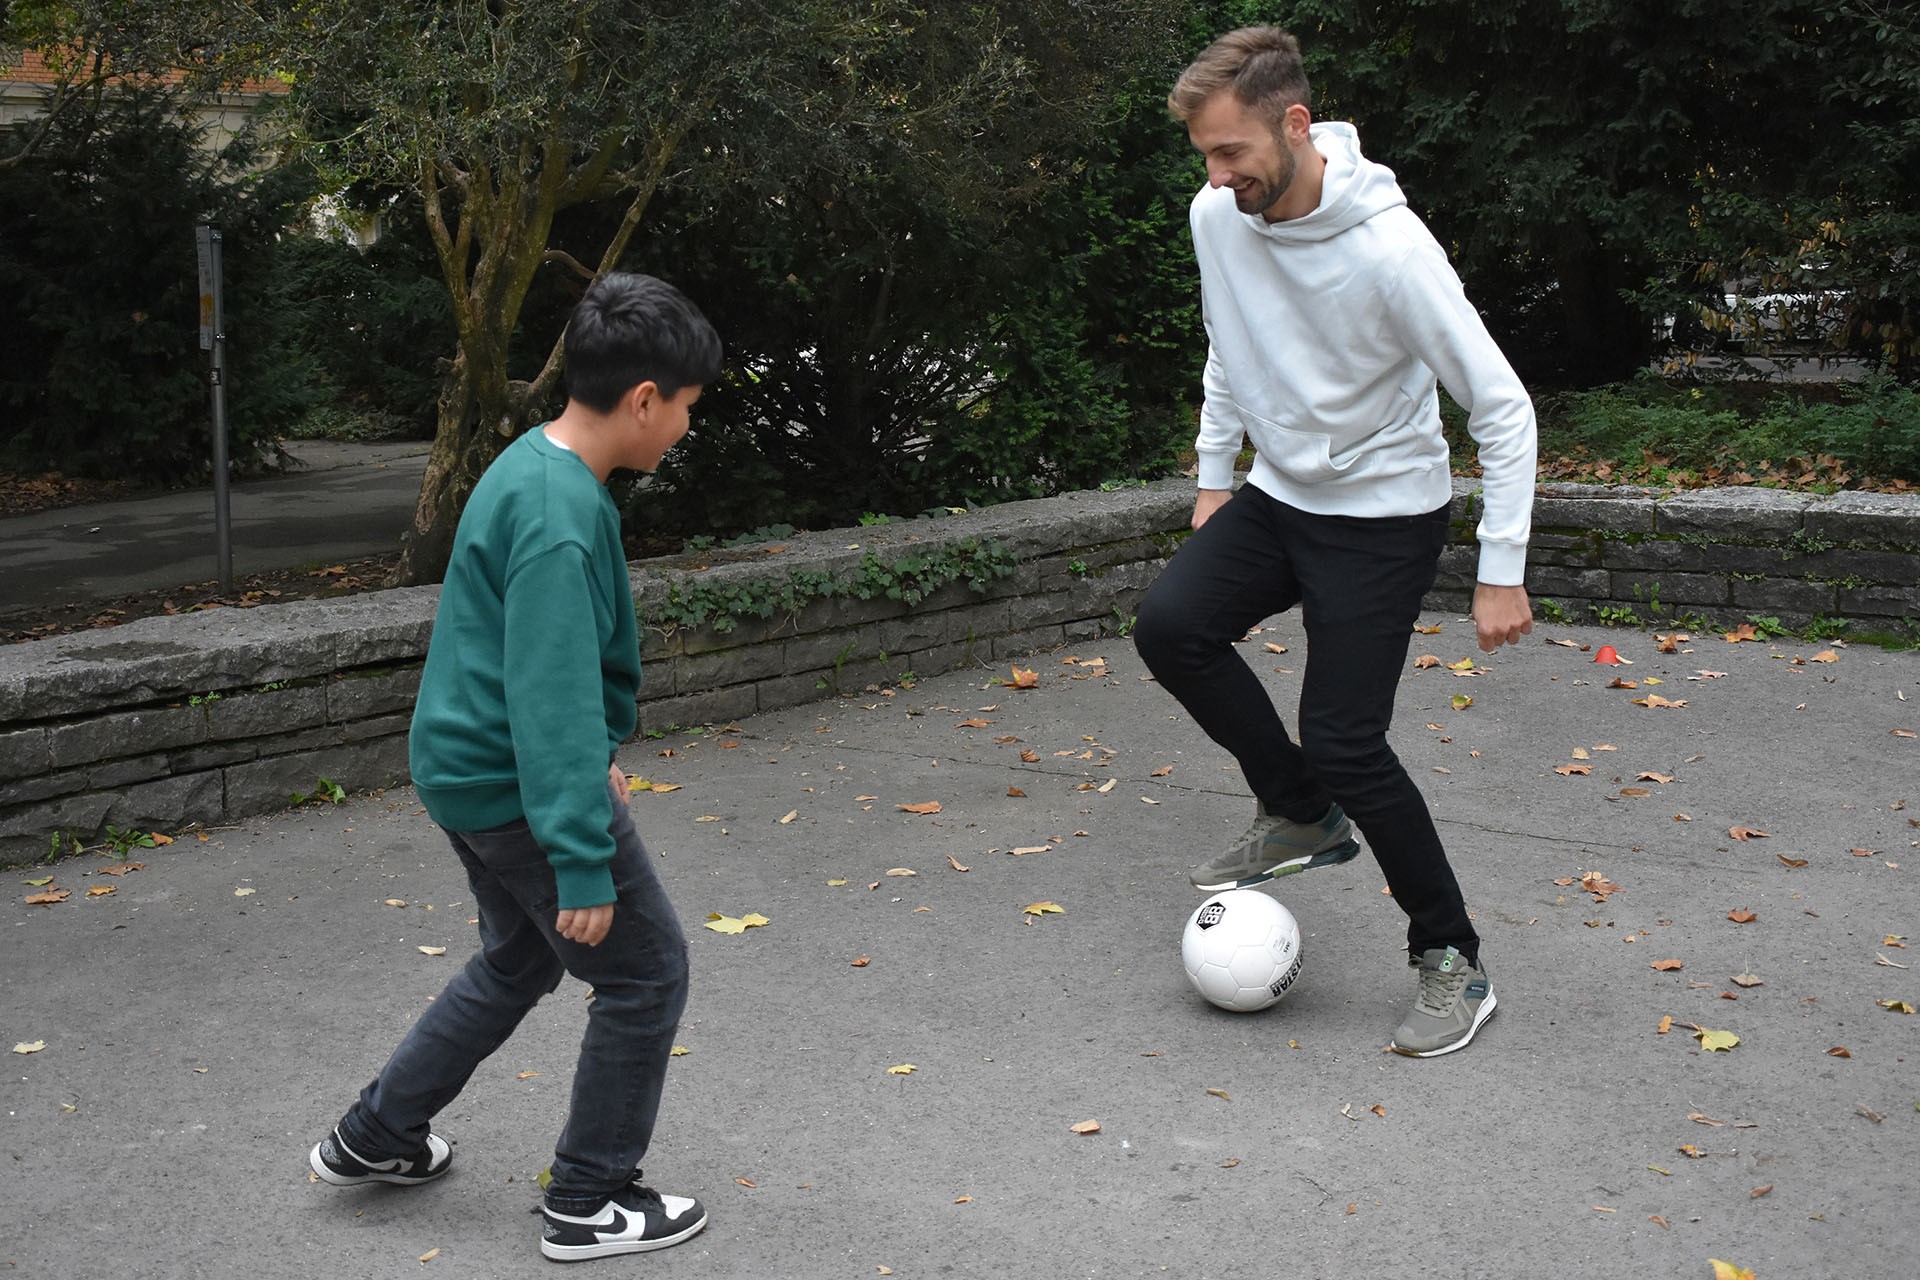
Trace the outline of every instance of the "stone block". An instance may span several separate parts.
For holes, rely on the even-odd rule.
[[[345,678],[332,681],[325,686],[326,719],[333,723],[349,722],[400,711],[412,711],[423,672],[422,666],[408,666],[375,674],[346,673]]]
[[[1028,657],[1038,652],[1057,648],[1067,641],[1062,628],[1056,625],[1025,628],[991,638],[990,646],[993,659],[997,661]]]
[[[1664,573],[1776,574],[1780,572],[1781,556],[1776,547],[1706,542],[1696,539],[1651,538],[1634,541],[1605,541],[1600,545],[1598,563],[1604,568]]]
[[[1537,531],[1607,532],[1625,534],[1654,532],[1657,491],[1637,488],[1609,489],[1593,486],[1542,486],[1537,489],[1533,511],[1533,528]]]
[[[209,733],[205,706],[176,705],[94,716],[48,727],[48,745],[55,768],[187,745],[204,741]]]
[[[1765,489],[1733,488],[1715,488],[1680,492],[1657,503],[1655,528],[1664,535],[1696,534],[1727,542],[1782,543],[1803,527],[1803,517],[1816,500],[1816,496]]]
[[[817,632],[787,639],[780,644],[781,662],[775,668],[759,672],[755,679],[764,679],[808,671],[830,670],[836,665],[878,658],[883,649],[881,627],[869,626]]]
[[[53,767],[50,753],[48,729],[42,725],[9,731],[0,731],[0,779],[10,780],[41,773]],[[0,784],[0,805],[5,803],[5,784]]]
[[[107,794],[108,803],[103,819],[93,830],[99,831],[109,826],[140,830],[175,830],[194,823],[211,823],[221,816],[222,780],[218,773],[201,773],[162,778],[143,784],[119,789]]]
[[[1807,508],[1805,526],[1809,537],[1827,541],[1920,553],[1920,494],[1889,494],[1847,491],[1818,499]]]
[[[1771,614],[1787,612],[1830,615],[1835,612],[1838,592],[1832,584],[1791,578],[1771,578],[1758,580],[1734,580],[1731,584],[1731,603],[1738,610]]]
[[[1912,581],[1903,585],[1872,585],[1838,588],[1836,607],[1841,616],[1867,616],[1920,619],[1920,583]]]
[[[1657,603],[1662,606],[1690,605],[1725,606],[1729,600],[1727,577],[1719,574],[1677,573],[1652,574],[1635,571],[1617,571],[1611,574],[1610,598],[1647,609]]]
[[[1543,566],[1536,569],[1530,569],[1527,584],[1530,593],[1535,596],[1566,597],[1581,599],[1609,599],[1613,576],[1605,570],[1593,569],[1563,569],[1552,566]]]
[[[56,797],[89,791],[89,770],[85,768],[74,768],[40,773],[29,777],[10,779],[0,791],[0,809],[12,806],[38,803]]]
[[[639,705],[638,733],[666,732],[676,727],[726,723],[752,714],[758,706],[753,685],[725,688],[652,700]]]
[[[783,674],[789,669],[784,654],[789,641],[771,641],[732,648],[690,654],[676,663],[674,691],[681,693],[747,683]]]
[[[230,695],[204,703],[209,739],[216,741],[281,733],[323,724],[327,721],[327,691],[323,686],[313,685]]]

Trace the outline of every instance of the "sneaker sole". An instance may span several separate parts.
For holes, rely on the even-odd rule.
[[[1473,1038],[1478,1029],[1493,1015],[1497,1008],[1497,995],[1489,989],[1487,997],[1482,1003],[1472,1023],[1461,1038],[1451,1043],[1428,1050],[1415,1050],[1402,1047],[1391,1041],[1387,1047],[1390,1051],[1405,1056],[1424,1059],[1442,1056],[1465,1047]]]
[[[1281,862],[1267,869],[1241,878],[1204,882],[1190,875],[1190,883],[1196,890],[1209,893],[1252,886],[1280,877],[1322,867],[1344,864],[1357,856],[1361,848],[1357,841],[1350,839],[1341,845],[1306,856]]]
[[[344,1175],[330,1168],[322,1158],[320,1145],[316,1144],[310,1153],[310,1165],[314,1173],[323,1181],[335,1186],[345,1187],[379,1183],[403,1186],[414,1186],[439,1179],[449,1171],[451,1166],[450,1160],[439,1169],[423,1176],[410,1176],[388,1173],[376,1172],[360,1175]]]
[[[542,1254],[550,1260],[562,1262],[581,1261],[604,1257],[660,1250],[679,1244],[697,1234],[707,1225],[708,1217],[704,1214],[696,1222],[672,1235],[648,1240],[611,1241],[593,1245],[560,1246],[543,1239],[541,1245]]]

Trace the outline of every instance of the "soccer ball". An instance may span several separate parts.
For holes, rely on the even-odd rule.
[[[1271,896],[1249,889],[1233,889],[1211,896],[1189,917],[1181,944],[1184,969],[1196,990],[1209,1002],[1228,1011],[1251,1012],[1265,1009],[1279,1002],[1295,984],[1301,965],[1301,939],[1299,927],[1290,910]]]

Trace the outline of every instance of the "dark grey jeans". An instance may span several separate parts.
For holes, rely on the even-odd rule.
[[[649,1147],[676,1028],[687,997],[688,969],[684,935],[627,811],[625,796],[614,796],[610,829],[617,846],[612,866],[617,897],[611,930],[596,948],[563,939],[553,928],[558,911],[555,875],[524,820],[486,831],[447,833],[468,874],[479,910],[480,949],[424,1013],[340,1124],[341,1135],[352,1150],[370,1161],[408,1155],[424,1144],[431,1119],[461,1091],[479,1064],[503,1043],[530,1009],[569,972],[594,990],[574,1079],[569,1116],[555,1150],[548,1201],[557,1210],[588,1213],[633,1177]]]

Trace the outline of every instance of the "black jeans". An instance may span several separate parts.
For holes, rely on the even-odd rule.
[[[1364,834],[1409,925],[1410,953],[1451,945],[1477,963],[1478,939],[1424,799],[1387,742],[1396,690],[1406,663],[1413,626],[1449,530],[1446,507],[1420,516],[1373,519],[1312,514],[1290,507],[1248,484],[1211,516],[1177,553],[1140,605],[1133,638],[1149,669],[1213,740],[1235,756],[1252,791],[1272,813],[1310,823],[1336,800]],[[1309,642],[1298,714],[1299,743],[1293,742],[1261,681],[1233,646],[1255,624],[1298,604]]]
[[[590,1213],[633,1177],[651,1141],[674,1036],[687,996],[688,972],[684,934],[628,813],[627,798],[610,789],[616,900],[612,929],[595,948],[571,941],[555,932],[558,896],[553,870],[523,819],[492,830],[446,833],[467,872],[479,913],[480,948],[421,1017],[340,1124],[341,1136],[355,1153],[372,1160],[411,1152],[424,1143],[431,1118],[458,1095],[481,1062],[500,1047],[534,1005],[570,973],[594,989],[573,1082],[570,1114],[555,1150],[546,1202],[565,1212]]]

